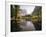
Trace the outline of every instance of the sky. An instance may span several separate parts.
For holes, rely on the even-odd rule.
[[[28,14],[32,14],[33,9],[34,11],[35,6],[27,5],[22,5],[21,4],[20,9],[25,9],[26,11],[27,16]]]

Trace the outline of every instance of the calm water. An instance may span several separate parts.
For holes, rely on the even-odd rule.
[[[22,22],[21,21],[20,26],[22,29],[23,30],[27,31],[26,30],[28,31],[31,30],[35,30],[34,24],[30,21],[24,21],[26,22]]]

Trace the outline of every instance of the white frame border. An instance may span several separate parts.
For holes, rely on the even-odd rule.
[[[28,31],[28,32],[20,32],[20,34],[19,34],[19,32],[10,32],[10,17],[9,16],[10,16],[10,6],[12,3],[13,5],[35,5],[35,6],[42,6],[42,16],[43,16],[43,12],[44,12],[44,6],[46,5],[44,3],[41,3],[41,4],[40,3],[29,3],[27,2],[27,3],[22,3],[22,2],[6,2],[6,13],[5,14],[7,15],[5,17],[6,17],[6,23],[7,25],[6,25],[6,34],[7,36],[16,36],[16,35],[21,35],[22,33],[23,35],[27,33],[27,34],[31,34],[32,35],[32,34],[36,34],[37,35],[37,34],[43,34],[43,33],[45,34],[44,32],[45,32],[45,29],[43,28],[44,26],[42,21],[42,31]],[[15,34],[17,34],[15,35]],[[43,17],[42,17],[43,18]],[[43,20],[43,19],[42,19]],[[31,32],[31,33],[30,33]]]

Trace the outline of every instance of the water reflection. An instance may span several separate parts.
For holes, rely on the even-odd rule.
[[[24,32],[25,31],[35,30],[35,28],[32,22],[30,21],[27,21],[20,23],[20,26]]]

